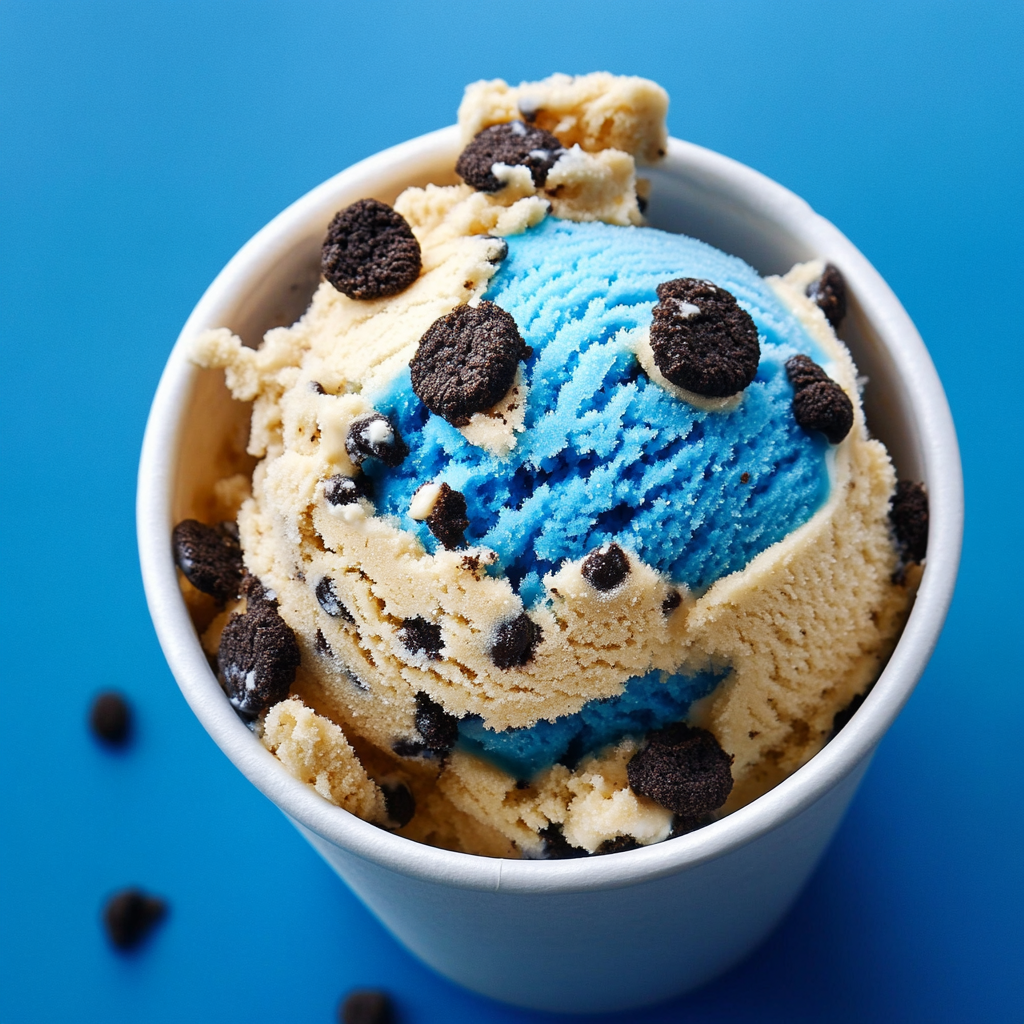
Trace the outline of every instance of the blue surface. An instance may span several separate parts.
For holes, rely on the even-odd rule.
[[[638,72],[662,81],[672,94],[671,131],[747,162],[794,189],[849,234],[892,285],[923,332],[947,387],[963,445],[969,506],[964,566],[948,626],[919,689],[883,744],[836,841],[786,923],[744,964],[697,994],[623,1020],[661,1022],[1006,1022],[1024,1016],[1021,855],[1024,839],[1021,667],[1021,334],[1024,8],[1018,3],[698,3],[621,6],[604,3],[489,5],[449,2],[436,26],[424,5],[309,3],[53,3],[10,0],[0,7],[2,382],[4,782],[0,792],[0,1020],[7,1024],[44,1021],[332,1021],[339,996],[353,985],[379,984],[394,992],[405,1024],[462,1020],[506,1024],[548,1019],[493,1004],[452,987],[401,951],[283,819],[224,759],[191,716],[162,661],[143,603],[133,538],[133,479],[147,406],[172,340],[203,288],[242,242],[297,195],[363,155],[451,121],[465,81],[484,76],[535,78],[556,69]],[[129,958],[112,953],[97,924],[103,896],[131,880],[169,897],[173,911],[151,943]],[[82,725],[91,693],[116,684],[136,701],[140,725],[133,747],[115,756],[94,746]],[[262,900],[259,893],[279,878],[284,898]]]

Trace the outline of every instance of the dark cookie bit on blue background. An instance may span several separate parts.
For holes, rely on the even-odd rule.
[[[391,469],[399,465],[409,455],[409,450],[396,426],[388,418],[377,412],[371,412],[357,417],[351,422],[346,437],[346,451],[352,462],[358,466],[368,458],[376,458]]]
[[[465,531],[469,525],[466,499],[462,493],[453,489],[446,483],[442,483],[439,493],[432,510],[426,521],[428,528],[446,549],[453,550],[465,544]]]
[[[797,355],[789,359],[786,364],[787,374],[794,388],[792,407],[796,422],[807,431],[821,431],[832,444],[838,444],[846,437],[853,425],[854,419],[853,405],[848,395],[825,371],[806,355]]]
[[[731,771],[732,756],[724,752],[712,733],[683,723],[675,723],[649,734],[647,746],[633,756],[627,766],[628,781],[634,792],[647,797],[684,818],[695,818],[721,807],[734,786]]]
[[[129,737],[131,729],[131,709],[126,699],[118,692],[108,691],[99,694],[92,703],[89,718],[90,727],[94,735],[108,745],[117,746],[124,744]]]
[[[419,275],[422,263],[420,246],[406,220],[389,205],[374,199],[363,199],[338,212],[330,223],[321,253],[321,269],[325,279],[339,291],[352,299],[363,300],[379,299],[397,294],[414,282]]]
[[[419,616],[404,619],[403,624],[398,631],[399,638],[404,646],[412,653],[425,653],[431,660],[440,660],[440,652],[443,646],[442,631],[440,625],[431,622]]]
[[[377,990],[355,990],[347,995],[340,1005],[338,1015],[340,1024],[393,1024],[393,1015],[391,1001],[385,993]]]
[[[840,271],[833,264],[827,264],[821,276],[807,287],[806,294],[818,305],[833,328],[837,329],[846,314],[847,302],[845,281]]]
[[[237,537],[237,529],[233,523],[212,527],[190,518],[177,524],[172,533],[172,545],[175,562],[192,585],[222,602],[230,600],[238,595],[243,573],[242,551]]]
[[[415,725],[427,749],[436,756],[444,756],[454,747],[458,737],[458,719],[449,713],[439,704],[434,701],[424,692],[420,691],[416,695]]]
[[[929,508],[927,495],[922,484],[906,480],[899,480],[895,492],[891,500],[889,516],[896,537],[900,544],[904,560],[912,562],[921,562],[926,554],[929,524]]]
[[[360,498],[368,498],[372,497],[369,477],[355,478],[340,474],[335,474],[326,481],[324,487],[324,496],[328,503],[334,506],[342,506],[356,502]]]
[[[412,387],[415,393],[431,411],[457,426],[467,425],[470,415],[488,409],[497,403],[512,386],[519,361],[531,357],[532,349],[526,345],[512,316],[495,304],[484,300],[478,307],[462,306],[435,321],[422,337],[410,365]]]
[[[234,613],[223,629],[218,652],[218,669],[230,703],[245,717],[254,718],[288,696],[301,656],[295,634],[279,615],[275,602],[268,599],[262,586],[253,577],[247,577],[244,586],[247,598],[247,611],[243,614]]]
[[[582,576],[598,591],[610,591],[619,586],[626,578],[630,571],[628,559],[622,549],[616,543],[609,543],[590,553],[583,561],[581,568]]]
[[[531,619],[527,613],[523,612],[516,618],[500,624],[495,632],[495,638],[490,652],[492,661],[498,668],[507,669],[521,667],[529,662],[542,638],[542,628]]]
[[[381,788],[385,803],[385,807],[391,827],[395,829],[404,827],[413,817],[415,813],[415,800],[410,790],[404,783],[397,782],[395,783],[382,783]]]
[[[325,612],[332,617],[341,618],[350,623],[354,623],[354,617],[338,597],[331,577],[323,576],[316,585],[315,594],[320,605]]]
[[[749,314],[741,308],[731,293],[705,280],[682,278],[661,283],[657,287],[658,303],[654,306],[650,338],[656,366],[671,383],[704,397],[727,397],[738,393],[748,386],[756,376],[760,355],[757,327]]]
[[[164,900],[147,894],[135,887],[119,891],[107,901],[103,913],[104,924],[109,938],[118,949],[129,950],[139,945],[151,932],[155,926],[166,914],[167,905]]]
[[[524,166],[529,169],[535,186],[539,189],[545,184],[548,172],[564,151],[558,139],[552,134],[519,121],[514,121],[483,128],[464,149],[456,164],[456,173],[468,184],[479,191],[497,192],[506,184],[493,175],[492,166],[497,163],[513,166]]]

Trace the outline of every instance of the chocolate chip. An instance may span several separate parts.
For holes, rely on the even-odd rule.
[[[429,409],[457,426],[465,426],[472,414],[490,408],[507,393],[513,382],[519,361],[530,357],[532,349],[524,343],[513,317],[494,303],[484,301],[476,308],[464,305],[435,321],[422,337],[410,365],[413,390]]]
[[[730,768],[733,758],[722,750],[717,740],[710,732],[681,723],[676,723],[648,735],[648,745],[634,756],[627,765],[627,775],[631,788],[638,793],[685,817],[697,817],[722,806],[732,789],[733,781]]]
[[[233,614],[223,630],[218,653],[218,668],[230,702],[245,717],[255,717],[287,697],[300,661],[300,650],[294,633],[280,616],[274,603],[261,596],[254,585],[248,599],[247,611],[243,614]]]
[[[405,219],[388,205],[373,199],[363,199],[338,212],[330,223],[321,253],[321,269],[325,279],[339,291],[353,299],[370,300],[390,296],[402,291],[418,278],[421,267],[421,252],[419,244]]]
[[[625,852],[643,847],[634,837],[626,835],[621,835],[602,842],[595,852],[600,855],[619,852]]]
[[[609,543],[590,553],[582,562],[581,571],[584,578],[596,589],[602,591],[609,591],[620,585],[630,572],[629,562],[623,550],[616,543]]]
[[[225,529],[219,529],[205,525],[193,519],[186,519],[175,526],[172,535],[172,544],[175,561],[189,582],[199,590],[213,596],[221,603],[237,596],[243,572],[242,552],[238,540]]]
[[[526,665],[533,657],[537,646],[542,638],[542,628],[532,620],[527,613],[523,612],[516,618],[503,623],[496,630],[495,639],[490,652],[491,658],[496,667],[503,669],[509,669]]]
[[[661,283],[657,286],[658,302],[654,308],[650,339],[656,365],[670,382],[697,394],[708,397],[726,397],[740,392],[752,382],[757,372],[760,352],[756,325],[731,293],[704,280],[684,278]]]
[[[355,478],[339,474],[335,474],[326,481],[324,487],[324,495],[327,502],[334,506],[341,506],[354,503],[360,498],[367,498],[371,497],[370,479],[366,477]]]
[[[404,827],[414,816],[416,807],[414,798],[408,787],[404,783],[381,784],[387,815],[392,828],[396,829]]]
[[[897,483],[895,492],[890,503],[889,517],[896,537],[901,546],[904,560],[921,563],[926,553],[929,527],[929,509],[928,498],[922,484],[906,480],[902,480]]]
[[[551,823],[537,833],[544,839],[544,859],[574,859],[589,856],[588,852],[584,849],[570,845],[564,836],[561,825],[557,823]]]
[[[446,549],[453,550],[465,544],[464,533],[469,524],[466,500],[462,493],[452,489],[447,483],[442,483],[439,493],[432,510],[426,521],[431,532]]]
[[[90,709],[89,722],[93,734],[105,743],[114,746],[123,744],[128,738],[131,726],[131,708],[123,696],[115,692],[103,692],[96,697]]]
[[[662,603],[662,608],[663,614],[668,615],[678,607],[682,601],[682,596],[678,590],[672,589]]]
[[[836,712],[833,718],[832,730],[828,738],[829,741],[835,737],[849,722],[862,705],[867,696],[867,692],[865,692],[854,696],[850,702],[843,708]]]
[[[386,417],[376,411],[356,417],[350,424],[346,438],[346,450],[352,462],[358,466],[367,458],[376,458],[385,465],[392,468],[397,467],[410,452],[396,426]]]
[[[807,431],[821,431],[831,443],[838,444],[846,437],[853,425],[854,415],[852,402],[841,387],[832,380],[807,385],[795,393],[792,404],[794,416],[797,423]]]
[[[788,378],[795,391],[799,391],[805,387],[818,382],[827,382],[831,380],[827,373],[815,362],[805,354],[798,354],[787,360],[785,367]]]
[[[846,314],[847,306],[846,285],[842,274],[833,264],[827,264],[821,276],[807,287],[806,294],[818,305],[833,328],[837,328]]]
[[[439,757],[447,754],[454,746],[458,738],[458,719],[444,710],[443,706],[433,701],[425,692],[417,692],[416,697],[415,724],[428,750]]]
[[[499,163],[511,166],[524,166],[529,169],[535,186],[539,188],[544,185],[548,172],[564,151],[558,139],[546,131],[528,125],[519,120],[488,127],[478,133],[460,155],[456,164],[456,173],[468,184],[480,191],[497,192],[506,184],[493,174],[493,165]]]
[[[337,596],[333,582],[330,578],[325,576],[318,583],[315,589],[317,600],[325,612],[332,617],[339,617],[350,623],[355,623],[354,618]]]
[[[403,624],[398,631],[398,636],[404,646],[411,652],[415,653],[424,652],[431,660],[440,660],[440,652],[443,646],[442,631],[440,625],[431,622],[421,617],[417,616],[404,619]]]
[[[356,990],[346,996],[339,1008],[339,1021],[343,1024],[391,1024],[393,1017],[391,1002],[385,993],[373,990]]]
[[[167,906],[165,901],[135,888],[129,888],[119,892],[109,899],[104,907],[103,918],[108,937],[117,948],[126,950],[136,947],[148,936],[154,927],[166,914]]]

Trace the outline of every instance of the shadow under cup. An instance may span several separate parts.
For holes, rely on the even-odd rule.
[[[908,625],[876,686],[845,730],[809,763],[755,802],[694,833],[639,850],[571,861],[513,861],[470,856],[423,846],[375,827],[328,803],[289,774],[234,714],[211,671],[180,593],[170,547],[171,528],[184,517],[210,520],[214,481],[253,468],[245,451],[250,406],[230,400],[221,371],[200,370],[189,362],[185,347],[202,329],[227,326],[254,347],[268,328],[292,323],[303,313],[319,279],[319,251],[327,223],[338,209],[369,195],[390,202],[408,185],[451,184],[460,136],[450,127],[410,141],[355,165],[306,195],[254,236],[219,275],[190,316],[168,362],[150,413],[139,472],[138,533],[147,599],[164,653],[183,693],[209,733],[238,768],[277,805],[401,943],[442,974],[480,993],[519,1005],[556,1012],[614,1011],[656,1002],[701,984],[729,967],[761,941],[787,911],[832,837],[880,739],[912,691],[936,643],[955,585],[962,528],[962,482],[955,432],[941,384],[914,325],[881,277],[843,235],[790,192],[742,164],[673,138],[664,162],[640,172],[652,181],[648,219],[653,226],[692,235],[750,262],[761,274],[784,273],[796,262],[822,257],[843,270],[850,293],[842,334],[867,385],[863,399],[869,428],[888,446],[900,476],[926,482],[931,508],[928,564]]]

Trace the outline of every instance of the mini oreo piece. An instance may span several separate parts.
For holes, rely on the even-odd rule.
[[[232,599],[238,595],[243,573],[242,551],[235,531],[234,535],[223,523],[220,528],[208,526],[193,519],[186,519],[176,525],[171,535],[175,562],[192,585],[222,602]]]
[[[840,385],[830,378],[821,367],[807,356],[801,354],[790,358],[785,364],[787,375],[794,389],[792,404],[794,417],[799,425],[807,431],[821,431],[831,443],[838,444],[846,437],[853,425],[854,413],[852,402]]]
[[[504,261],[507,257],[509,249],[507,241],[504,237],[487,235],[483,237],[491,243],[491,251],[487,258],[489,263],[496,265]]]
[[[362,199],[338,212],[330,223],[321,253],[321,269],[325,279],[339,291],[352,299],[367,300],[377,299],[397,294],[414,282],[419,275],[422,263],[420,246],[406,220],[390,206],[374,199]]]
[[[634,837],[626,835],[620,835],[602,842],[595,852],[600,855],[628,851],[642,848],[642,844],[637,841]]]
[[[545,184],[548,172],[564,151],[559,139],[547,132],[519,121],[511,121],[486,128],[479,132],[461,153],[456,164],[456,173],[468,184],[479,191],[496,193],[506,184],[493,173],[493,166],[500,163],[509,166],[524,166],[529,169],[535,186],[539,189]]]
[[[608,543],[590,553],[582,562],[581,571],[584,578],[598,591],[610,591],[619,586],[626,578],[630,571],[628,559],[622,549],[616,543]]]
[[[465,544],[465,531],[469,525],[466,499],[462,493],[453,489],[446,483],[442,483],[432,511],[425,521],[431,532],[446,549],[453,550]]]
[[[505,622],[498,626],[490,652],[491,658],[496,667],[507,670],[525,665],[533,658],[537,646],[543,637],[541,627],[524,611],[516,618]]]
[[[846,285],[842,274],[833,264],[827,264],[821,276],[806,287],[806,294],[818,305],[833,328],[837,329],[846,314],[847,306]]]
[[[404,783],[399,782],[391,784],[381,784],[381,788],[384,798],[386,811],[391,827],[397,829],[404,827],[413,817],[415,813],[415,800],[410,790]]]
[[[94,735],[108,745],[117,746],[124,744],[128,739],[131,729],[131,708],[125,698],[117,692],[109,691],[98,694],[90,709],[89,721],[90,727]]]
[[[350,623],[354,623],[354,618],[337,596],[331,577],[323,576],[316,585],[315,594],[320,605],[327,614],[336,618],[341,618]]]
[[[360,498],[370,498],[369,478],[362,477],[355,478],[336,473],[324,483],[324,496],[327,502],[333,506],[341,506],[354,503]]]
[[[385,993],[377,990],[354,990],[346,996],[339,1007],[338,1016],[340,1024],[393,1024],[393,1015],[391,1001]]]
[[[723,751],[714,735],[707,731],[679,722],[649,734],[647,746],[632,757],[627,766],[627,775],[630,787],[637,793],[653,800],[677,814],[687,818],[695,818],[718,808],[725,802],[733,786],[731,770],[732,756]]]
[[[167,907],[165,900],[147,894],[135,887],[119,891],[107,901],[103,913],[103,921],[110,941],[119,949],[128,950],[137,946],[149,935],[155,926],[166,915]]]
[[[442,631],[440,625],[430,622],[422,617],[417,616],[404,619],[403,624],[398,631],[399,638],[404,646],[412,653],[425,653],[430,660],[441,660],[440,652],[443,647]]]
[[[417,351],[410,363],[412,389],[430,410],[456,426],[465,426],[473,413],[484,411],[497,403],[512,386],[519,361],[532,356],[532,349],[524,343],[514,319],[504,310],[491,302],[483,301],[476,308],[463,305],[435,321],[420,339]]]
[[[248,588],[247,611],[243,614],[234,613],[224,628],[218,651],[218,666],[221,678],[230,702],[241,715],[252,719],[287,697],[300,661],[300,650],[294,633],[279,615],[275,603],[267,599],[262,587],[257,582]]]
[[[650,340],[656,366],[671,383],[705,397],[726,397],[740,392],[752,382],[757,372],[760,353],[757,328],[750,316],[740,307],[732,294],[705,280],[683,278],[660,283],[657,287],[658,303],[654,306]]]
[[[359,416],[352,420],[347,433],[345,442],[347,454],[353,463],[358,466],[368,458],[376,458],[387,466],[393,468],[399,465],[410,452],[396,426],[386,417],[376,411]]]
[[[426,693],[421,691],[416,694],[415,723],[427,749],[433,754],[440,757],[448,753],[454,746],[458,738],[458,719],[444,710],[442,706],[431,699]]]
[[[899,480],[890,503],[889,517],[896,537],[901,547],[904,560],[912,562],[921,562],[926,554],[929,525],[929,511],[928,498],[922,484],[906,480]]]
[[[544,841],[544,859],[574,859],[589,856],[588,851],[582,848],[573,846],[566,840],[561,825],[557,823],[552,823],[537,832]]]

